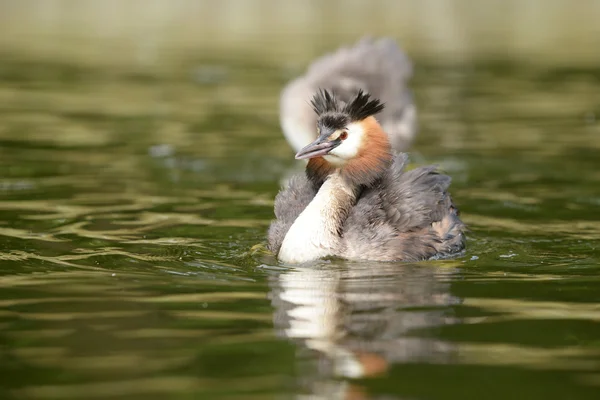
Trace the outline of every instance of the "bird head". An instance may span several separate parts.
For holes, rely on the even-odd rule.
[[[320,179],[338,169],[349,179],[358,184],[367,184],[382,173],[391,158],[391,148],[387,135],[373,116],[383,110],[384,106],[379,100],[360,90],[346,103],[337,99],[335,94],[322,88],[313,97],[311,104],[318,117],[316,127],[318,135],[317,139],[300,150],[296,155],[295,159],[310,159],[307,168],[308,175],[315,174]]]

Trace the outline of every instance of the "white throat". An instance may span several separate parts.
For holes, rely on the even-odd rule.
[[[325,181],[314,198],[293,223],[283,241],[278,256],[279,260],[286,263],[302,263],[333,255],[338,252],[340,245],[339,229],[344,220],[342,216],[348,208],[352,206],[355,196],[354,192],[338,173],[334,173]]]

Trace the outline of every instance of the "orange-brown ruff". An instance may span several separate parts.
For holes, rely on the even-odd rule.
[[[337,101],[332,93],[322,90],[313,98],[313,107],[318,116],[317,128],[319,135],[315,141],[299,151],[295,158],[309,158],[305,175],[293,177],[286,188],[277,195],[275,202],[275,219],[269,230],[269,246],[282,262],[297,264],[331,256],[355,260],[390,261],[414,261],[451,256],[463,251],[465,246],[464,226],[447,190],[450,183],[450,177],[438,173],[435,166],[420,167],[409,171],[404,170],[408,157],[404,153],[393,155],[386,135],[373,115],[382,110],[384,105],[360,90],[354,99],[345,104]]]

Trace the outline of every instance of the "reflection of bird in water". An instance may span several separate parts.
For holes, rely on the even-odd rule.
[[[442,363],[453,361],[454,347],[450,344],[418,332],[455,322],[455,318],[450,315],[447,308],[460,302],[449,293],[449,285],[446,278],[454,272],[450,269],[437,269],[407,264],[351,264],[344,266],[325,265],[319,268],[307,268],[291,270],[281,274],[271,280],[271,296],[275,311],[274,317],[275,329],[279,335],[296,342],[299,346],[300,361],[317,360],[317,370],[306,367],[297,381],[305,383],[303,389],[323,397],[310,398],[347,398],[349,390],[359,389],[343,379],[364,378],[386,374],[391,364],[417,362]]]
[[[295,154],[297,159],[309,159],[306,169],[306,176],[293,177],[286,188],[279,193],[275,202],[275,219],[269,230],[269,246],[282,262],[302,263],[330,256],[354,260],[391,261],[415,261],[456,254],[464,249],[464,226],[447,190],[451,178],[436,172],[436,168],[431,166],[404,171],[407,158],[404,153],[393,154],[387,136],[374,116],[385,108],[381,102],[360,91],[346,103],[328,91],[322,89],[313,96],[312,105],[317,116],[318,138]]]
[[[392,39],[386,38],[376,40],[369,38],[364,38],[353,46],[341,48],[314,61],[308,68],[306,74],[290,82],[281,93],[280,104],[280,121],[285,137],[294,150],[298,151],[317,137],[315,128],[316,118],[309,104],[311,97],[320,88],[332,90],[337,93],[341,101],[348,102],[360,89],[385,102],[386,110],[380,115],[380,122],[389,136],[389,140],[393,148],[398,151],[405,151],[413,141],[417,131],[416,110],[407,82],[412,77],[412,63]]]

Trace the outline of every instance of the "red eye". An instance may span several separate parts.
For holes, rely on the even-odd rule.
[[[342,140],[346,140],[348,136],[348,133],[345,131],[344,131],[340,134],[339,138]]]

